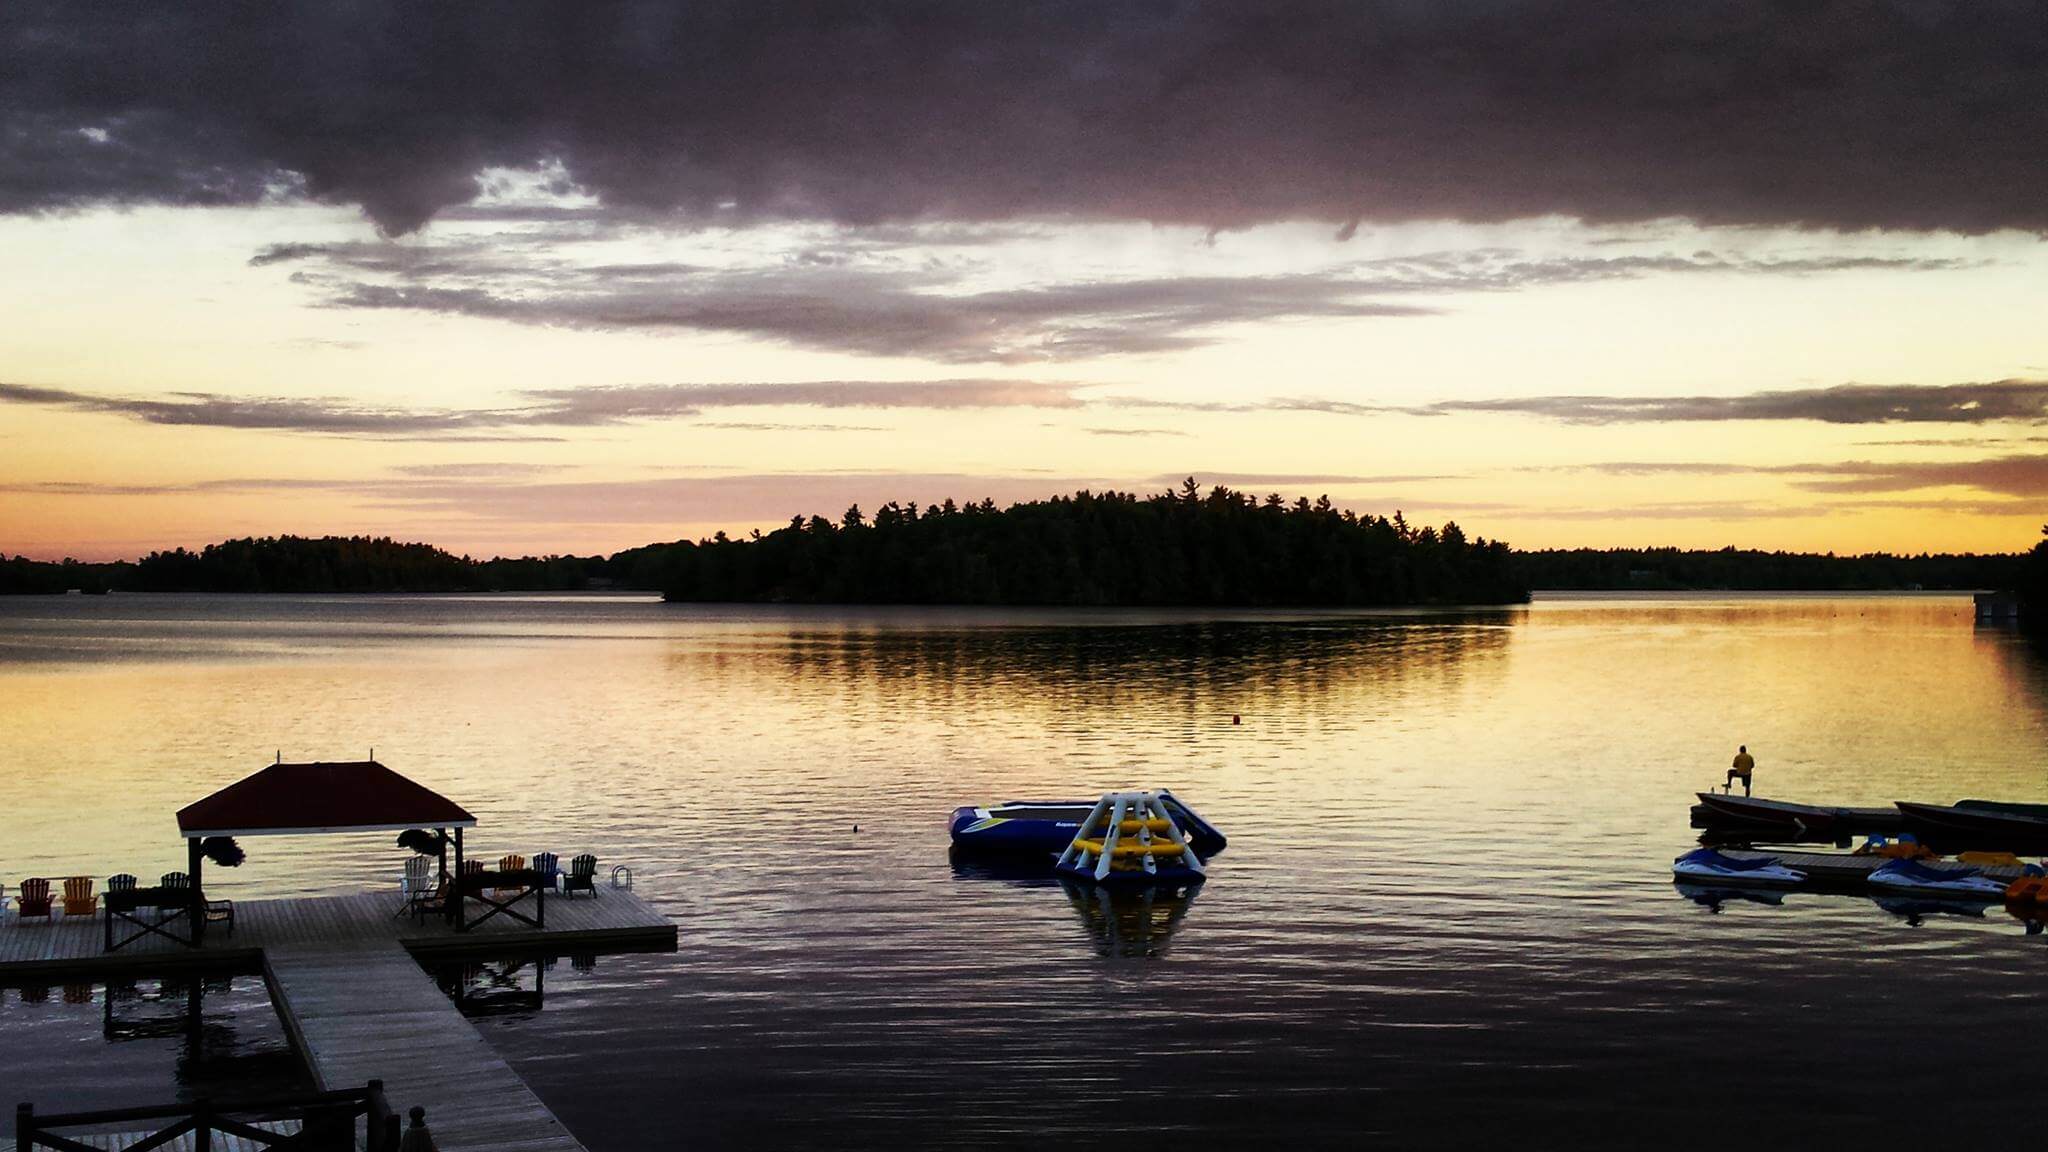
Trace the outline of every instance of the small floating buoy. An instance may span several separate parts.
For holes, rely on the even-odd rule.
[[[1232,725],[1241,725],[1241,717],[1237,714],[1233,714],[1232,721]]]
[[[860,827],[857,823],[853,825],[853,830],[856,834],[860,831]]]

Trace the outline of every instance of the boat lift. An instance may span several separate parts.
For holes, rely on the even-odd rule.
[[[1168,811],[1158,792],[1141,791],[1106,793],[1091,810],[1060,857],[1056,869],[1060,874],[1102,883],[1129,882],[1159,884],[1194,883],[1206,878],[1206,867]]]

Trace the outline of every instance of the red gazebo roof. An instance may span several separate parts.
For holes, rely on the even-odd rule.
[[[177,820],[183,837],[303,834],[461,827],[474,827],[476,817],[452,801],[372,760],[361,762],[274,764],[177,811]]]

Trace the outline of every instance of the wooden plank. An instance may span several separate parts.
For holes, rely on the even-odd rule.
[[[411,957],[395,941],[364,948],[277,948],[266,953],[269,971],[322,1087],[381,1077],[395,1110],[424,1106],[439,1147],[452,1151],[500,1147],[510,1140],[539,1152],[581,1152],[582,1147],[476,1031]]]

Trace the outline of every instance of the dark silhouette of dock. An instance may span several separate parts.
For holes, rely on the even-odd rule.
[[[395,1110],[422,1106],[443,1152],[581,1152],[583,1147],[474,1028],[418,962],[423,959],[660,950],[674,950],[675,925],[628,889],[603,888],[595,898],[550,900],[544,929],[501,916],[459,932],[441,917],[397,916],[398,894],[237,901],[234,932],[209,931],[196,947],[150,934],[107,952],[104,913],[45,922],[10,919],[0,927],[0,979],[82,982],[176,970],[236,968],[262,970],[281,1018],[320,1089],[356,1086],[381,1078]]]

